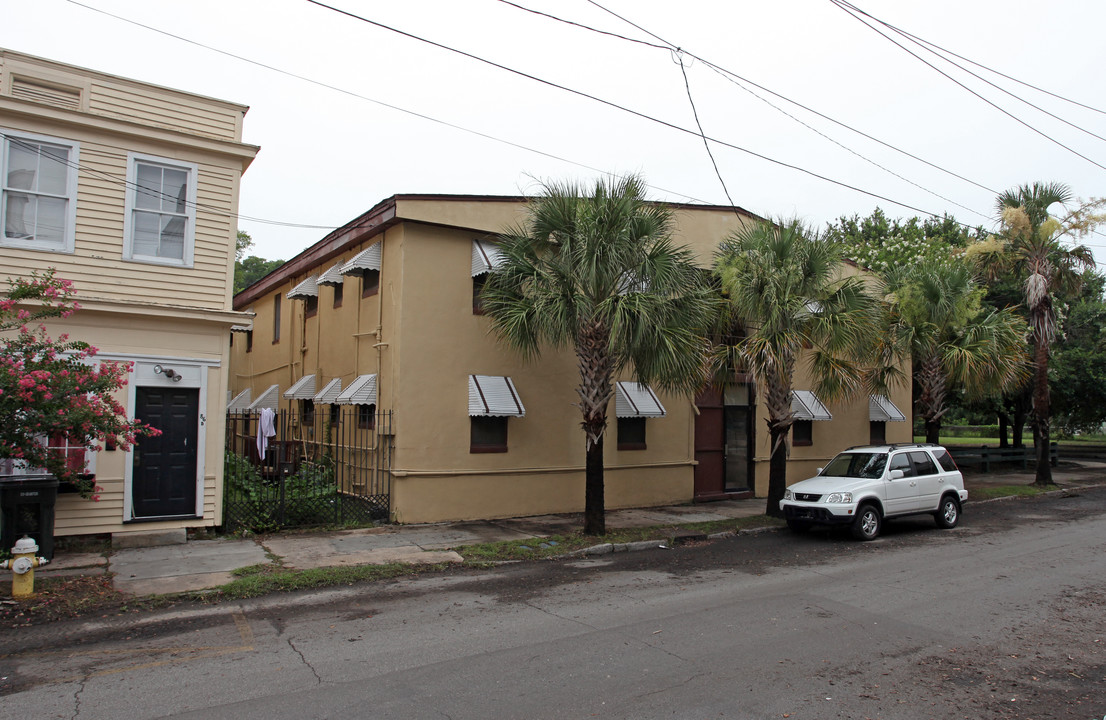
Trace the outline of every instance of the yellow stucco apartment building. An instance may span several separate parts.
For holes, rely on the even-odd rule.
[[[310,444],[330,445],[336,458],[350,425],[371,433],[378,493],[384,493],[391,520],[406,523],[504,517],[581,511],[584,503],[584,439],[576,403],[577,367],[572,353],[546,351],[538,361],[526,362],[496,340],[476,298],[483,279],[496,262],[495,235],[525,219],[525,198],[397,194],[332,233],[234,297],[234,309],[256,313],[252,331],[234,334],[231,361],[231,409],[250,417],[267,406],[291,424],[286,433],[301,451]],[[769,437],[757,407],[757,393],[746,377],[737,377],[726,388],[689,397],[658,393],[629,382],[619,383],[611,404],[605,454],[607,507],[639,507],[767,493]],[[875,440],[909,442],[912,428],[898,408],[910,408],[908,385],[888,398],[876,397],[825,406],[811,393],[809,378],[799,375],[793,408],[798,416],[788,479],[800,480],[842,448]],[[676,241],[691,247],[707,268],[721,239],[755,217],[730,207],[675,205]],[[239,451],[252,455],[248,428]]]
[[[64,320],[47,324],[52,336],[65,332],[100,349],[99,359],[133,362],[133,372],[118,398],[130,413],[164,431],[160,438],[145,438],[135,450],[107,449],[86,455],[86,464],[103,490],[99,503],[63,493],[56,506],[55,534],[181,532],[183,528],[220,525],[226,397],[231,326],[250,321],[230,308],[240,177],[259,149],[241,142],[245,106],[108,75],[0,49],[0,123],[3,189],[0,277],[21,276],[51,268],[74,283],[81,310]]]

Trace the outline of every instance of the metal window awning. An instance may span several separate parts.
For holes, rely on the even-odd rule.
[[[314,403],[338,404],[338,398],[341,392],[341,381],[338,377],[328,383],[319,393],[314,396]]]
[[[805,390],[792,390],[791,412],[796,420],[821,421],[827,421],[832,420],[832,415],[821,401],[817,398],[813,392]]]
[[[497,245],[488,241],[478,240],[473,240],[471,269],[473,277],[486,273],[499,266],[503,261],[502,255]]]
[[[368,248],[360,252],[343,265],[339,271],[343,275],[364,275],[365,271],[370,270],[378,271],[381,269],[382,255],[382,243],[378,241]]]
[[[616,382],[616,418],[656,418],[665,416],[666,412],[656,395],[648,385],[641,384],[634,382]]]
[[[252,324],[237,324],[230,327],[232,333],[237,332],[243,333],[252,331]]]
[[[317,281],[317,285],[329,285],[336,286],[344,283],[344,277],[341,273],[342,263],[338,263],[321,275]]]
[[[875,422],[902,422],[906,421],[906,417],[889,398],[883,395],[869,395],[869,401],[870,421]]]
[[[285,296],[290,299],[305,299],[311,297],[317,297],[318,293],[317,282],[318,276],[312,275],[297,285],[290,291]]]
[[[246,410],[249,406],[251,402],[251,397],[252,393],[250,388],[246,388],[229,401],[227,407],[227,411],[239,411]]]
[[[525,411],[518,394],[510,378],[501,376],[470,375],[468,380],[469,396],[469,416],[521,417],[525,416]]]
[[[365,374],[357,377],[346,390],[341,392],[337,397],[336,403],[354,405],[377,405],[377,374]]]
[[[268,408],[274,411],[278,410],[279,406],[279,386],[274,384],[268,388],[254,401],[246,408],[249,410],[260,410],[263,408]]]
[[[302,400],[312,400],[315,395],[315,374],[310,374],[304,376],[289,388],[282,396],[286,398]]]

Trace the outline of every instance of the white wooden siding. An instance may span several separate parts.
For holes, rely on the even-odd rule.
[[[183,95],[175,97],[168,93],[160,94],[154,89],[148,87],[140,89],[93,81],[89,98],[89,112],[225,140],[237,140],[238,124],[238,113],[214,103],[204,103],[202,98],[187,98]]]

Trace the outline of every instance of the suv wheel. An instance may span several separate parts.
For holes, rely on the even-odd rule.
[[[864,504],[860,509],[851,527],[851,531],[854,538],[867,541],[874,540],[879,534],[881,528],[882,518],[877,508],[873,505],[869,504]]]
[[[942,498],[937,512],[934,515],[936,523],[939,528],[948,529],[955,527],[958,523],[960,506],[958,500],[949,494]]]

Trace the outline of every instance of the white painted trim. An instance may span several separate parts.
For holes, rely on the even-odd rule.
[[[123,246],[123,259],[128,261],[193,268],[197,208],[198,164],[138,153],[128,152],[125,204]],[[134,230],[133,215],[135,204],[137,177],[137,166],[139,162],[187,171],[188,175],[187,182],[184,242],[181,260],[145,255],[135,255],[133,251],[133,234]]]
[[[198,408],[196,482],[196,498],[195,517],[203,517],[206,440],[206,427],[211,418],[206,417],[208,381],[208,370],[213,366],[218,366],[218,362],[175,357],[117,356],[107,358],[134,362],[130,375],[127,400],[128,416],[133,421],[137,388],[164,386],[199,389]],[[124,463],[124,495],[123,522],[135,520],[133,509],[133,448],[126,452]],[[155,364],[169,365],[182,376],[180,382],[174,382],[152,371]]]
[[[0,128],[0,133],[7,136],[0,151],[0,209],[0,247],[6,247],[71,254],[75,252],[75,236],[76,210],[78,194],[78,171],[80,156],[80,145],[77,141],[4,128]],[[66,210],[66,230],[63,240],[63,247],[46,247],[36,243],[7,238],[4,230],[6,226],[6,204],[2,199],[2,186],[6,186],[6,181],[8,162],[8,145],[7,138],[62,146],[70,148],[66,178],[68,203]]]

